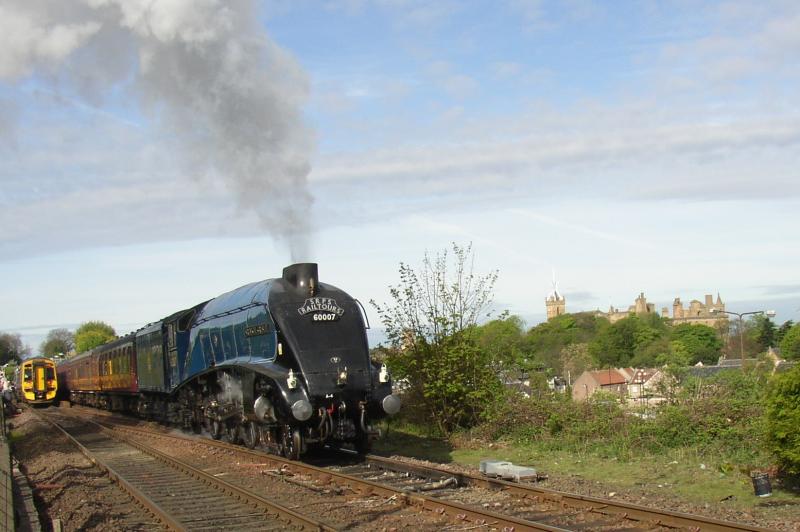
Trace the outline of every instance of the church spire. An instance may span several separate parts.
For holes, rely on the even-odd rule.
[[[565,314],[565,297],[559,293],[555,273],[554,267],[552,270],[552,289],[546,298],[545,303],[546,301],[547,319],[549,320],[557,316]]]

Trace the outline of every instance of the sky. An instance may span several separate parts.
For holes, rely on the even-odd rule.
[[[401,262],[415,266],[453,243],[473,246],[476,273],[498,272],[493,308],[521,316],[530,327],[545,319],[544,297],[552,290],[554,273],[569,312],[629,306],[641,291],[659,308],[718,293],[731,311],[777,310],[775,321],[800,320],[800,4],[793,0],[696,2],[688,1],[493,0],[267,0],[0,0],[0,331],[19,333],[35,352],[49,329],[102,319],[123,333],[252,281],[280,276],[283,267],[297,261],[319,262],[320,280],[343,288],[368,307],[373,345],[383,338],[371,300],[387,302]]]

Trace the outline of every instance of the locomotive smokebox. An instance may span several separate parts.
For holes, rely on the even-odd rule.
[[[318,265],[315,263],[298,263],[283,268],[283,279],[299,292],[313,296],[317,293],[319,284],[318,277]]]

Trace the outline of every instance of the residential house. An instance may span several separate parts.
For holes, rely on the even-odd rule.
[[[616,394],[625,399],[630,406],[645,405],[653,405],[665,400],[660,394],[659,385],[666,376],[663,371],[653,368],[617,368],[590,371],[586,371],[572,384],[572,396],[574,400],[585,400],[598,391],[610,392]]]
[[[602,391],[614,393],[622,396],[626,395],[628,381],[632,378],[633,374],[632,368],[617,369],[610,368],[601,370],[587,370],[576,379],[572,385],[572,396],[574,400],[579,401],[586,400],[598,391]]]

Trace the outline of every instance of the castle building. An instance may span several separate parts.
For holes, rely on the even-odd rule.
[[[623,311],[610,305],[608,312],[602,312],[598,310],[595,314],[598,316],[607,318],[612,323],[628,317],[631,315],[638,315],[636,316],[651,314],[655,314],[655,304],[647,302],[646,298],[642,292],[635,300],[633,305],[630,305],[627,310]]]
[[[706,325],[712,327],[727,323],[728,317],[724,312],[725,306],[718,292],[715,302],[711,294],[706,294],[704,303],[697,300],[690,301],[688,308],[683,306],[679,296],[673,300],[672,317],[670,319],[668,307],[661,307],[661,317],[670,320],[671,325],[678,325],[684,323]],[[657,315],[655,304],[648,302],[642,291],[632,305],[628,306],[627,310],[623,310],[610,306],[608,312],[603,312],[598,309],[592,313],[598,317],[603,317],[613,323],[633,315],[640,316]],[[566,314],[566,299],[559,291],[556,283],[555,272],[553,272],[552,289],[545,299],[547,320]]]
[[[558,290],[554,271],[553,276],[553,284],[552,291],[547,296],[545,300],[548,321],[558,316],[560,316],[566,313],[566,303],[565,298]]]
[[[711,294],[706,294],[704,303],[697,300],[690,301],[688,309],[684,307],[679,297],[675,298],[673,304],[673,308],[672,323],[675,325],[683,323],[702,324],[714,327],[720,323],[724,323],[727,319],[727,315],[722,312],[716,312],[725,310],[725,306],[718,293],[715,303]],[[662,316],[667,317],[668,310],[666,306],[662,310]]]
[[[554,289],[546,298],[546,303],[547,319],[548,321],[555,317],[562,315],[566,313],[566,306],[565,297],[556,290]]]
[[[684,307],[679,297],[674,299],[671,320],[668,307],[662,307],[661,317],[670,319],[671,324],[676,325],[683,323],[702,324],[713,327],[721,323],[725,323],[728,318],[726,314],[716,311],[725,311],[725,306],[718,293],[715,303],[711,294],[706,294],[704,303],[697,300],[691,300],[688,308]],[[643,292],[629,308],[623,311],[610,305],[608,312],[596,311],[594,315],[606,318],[612,323],[633,315],[642,316],[656,313],[655,304],[647,302]]]

